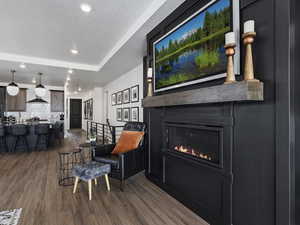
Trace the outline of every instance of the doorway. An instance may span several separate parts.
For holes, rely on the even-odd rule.
[[[70,99],[70,129],[82,129],[82,100],[80,99]]]

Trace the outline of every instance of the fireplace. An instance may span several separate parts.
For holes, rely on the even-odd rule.
[[[191,111],[190,114],[185,114],[177,108],[171,108],[163,115],[161,135],[156,138],[161,140],[162,166],[162,187],[170,194],[190,208],[211,224],[222,225],[226,224],[231,224],[231,199],[233,176],[232,178],[231,167],[232,121],[230,117],[211,115],[201,115],[197,112]],[[156,142],[152,142],[152,147],[155,147]]]
[[[166,145],[166,149],[176,154],[176,153],[186,157],[216,166],[221,166],[222,152],[222,128],[220,127],[204,126],[202,125],[186,124],[166,123]]]

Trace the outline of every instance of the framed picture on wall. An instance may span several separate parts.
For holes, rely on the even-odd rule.
[[[123,108],[123,121],[126,122],[130,121],[130,108]]]
[[[130,102],[130,88],[126,89],[125,89],[122,94],[123,94],[123,104],[126,104]]]
[[[116,120],[121,122],[122,120],[122,108],[117,108],[116,113]]]
[[[131,110],[131,114],[130,112],[131,117],[131,121],[134,122],[139,122],[139,107],[132,107]]]
[[[123,98],[122,100],[123,97],[122,96],[122,91],[121,91],[117,93],[117,105],[121,105],[122,103]]]
[[[89,120],[93,120],[93,99],[90,99],[89,102]]]
[[[88,115],[87,117],[87,101],[84,101],[84,119],[87,119]]]
[[[112,106],[115,106],[117,104],[117,100],[116,93],[115,93],[111,95],[111,102]]]
[[[131,102],[138,102],[139,100],[139,85],[138,85],[131,87]]]

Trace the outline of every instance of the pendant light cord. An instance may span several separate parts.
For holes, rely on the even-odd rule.
[[[12,82],[14,82],[15,73],[16,71],[15,70],[11,70],[12,76]]]
[[[39,77],[39,85],[43,84],[42,83],[41,81],[42,73],[38,73]]]

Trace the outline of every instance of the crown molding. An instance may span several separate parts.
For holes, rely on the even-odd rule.
[[[99,71],[99,67],[96,65],[84,64],[71,62],[58,60],[52,59],[43,58],[27,56],[14,54],[6,53],[0,53],[0,60],[7,61],[22,63],[34,64],[39,65],[57,67],[65,68],[69,68],[81,70],[92,71],[96,72]]]
[[[128,30],[114,46],[105,56],[98,65],[85,64],[77,63],[59,60],[44,58],[36,57],[0,52],[0,60],[7,61],[22,63],[34,64],[39,65],[57,67],[70,69],[69,68],[81,70],[96,72],[100,71],[109,61],[133,36],[161,7],[165,4],[167,0],[155,0],[144,12]]]
[[[115,45],[108,53],[103,59],[98,66],[100,71],[106,63],[126,44],[130,39],[146,22],[165,4],[167,0],[155,0],[146,10],[136,21],[129,29],[125,34]]]

